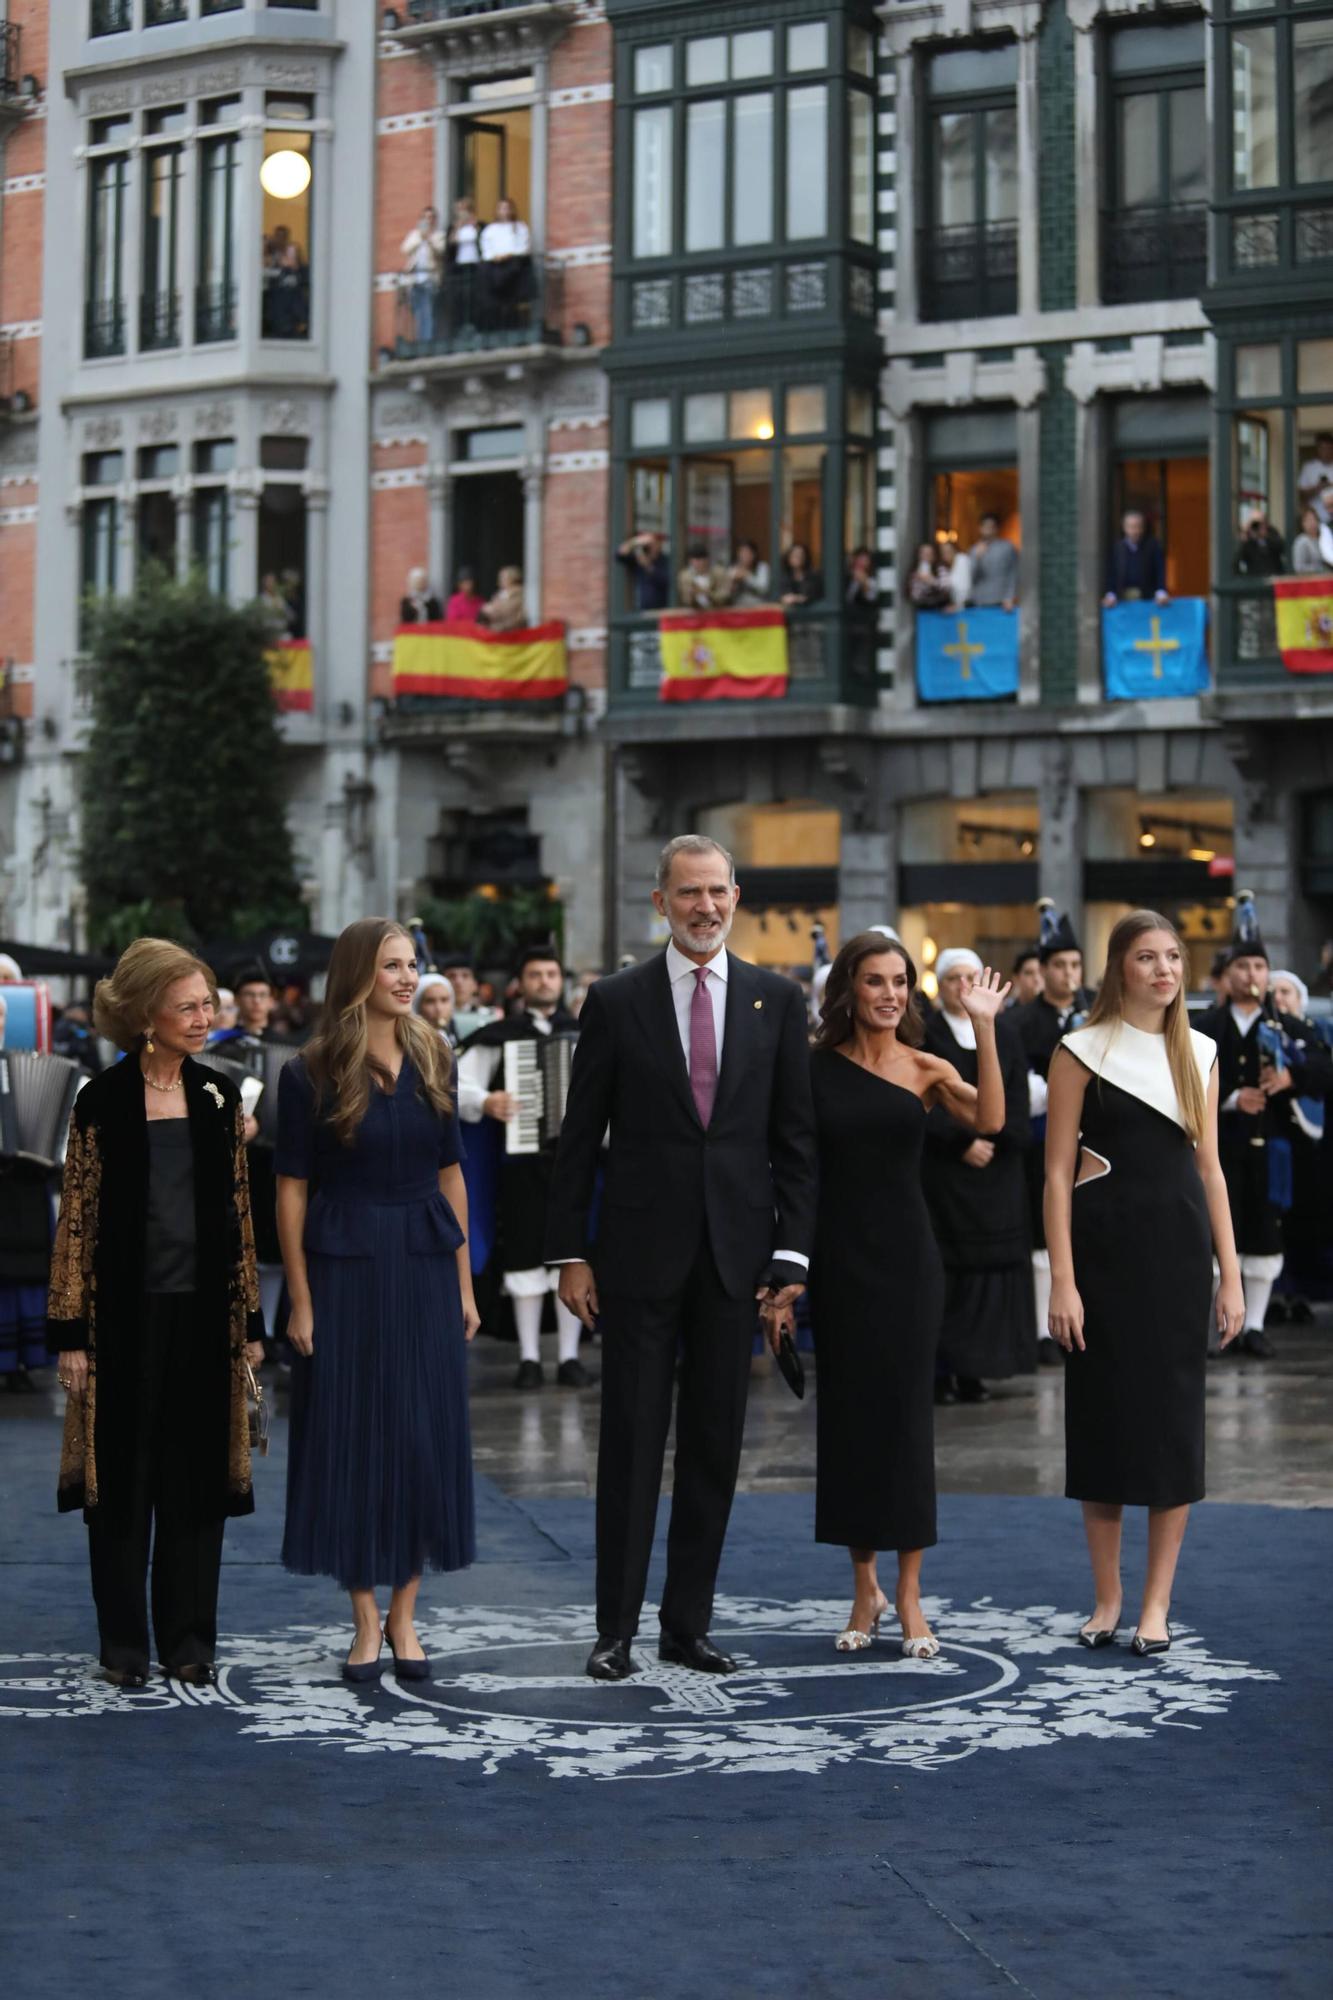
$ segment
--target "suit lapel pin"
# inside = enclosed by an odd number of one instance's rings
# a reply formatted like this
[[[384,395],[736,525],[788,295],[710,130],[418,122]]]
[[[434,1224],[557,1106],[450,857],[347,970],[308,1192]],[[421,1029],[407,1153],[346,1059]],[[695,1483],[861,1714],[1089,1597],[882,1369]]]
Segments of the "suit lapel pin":
[[[762,999],[756,999],[753,1003],[753,1008],[757,1011],[762,1009],[763,1003]]]

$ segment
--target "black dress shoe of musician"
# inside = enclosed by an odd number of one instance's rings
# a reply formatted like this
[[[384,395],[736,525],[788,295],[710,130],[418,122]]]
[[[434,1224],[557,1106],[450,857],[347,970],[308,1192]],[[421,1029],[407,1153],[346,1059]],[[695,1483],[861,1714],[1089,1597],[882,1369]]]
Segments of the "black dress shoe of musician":
[[[1041,1366],[1058,1366],[1066,1360],[1066,1352],[1060,1343],[1051,1338],[1045,1338],[1038,1341],[1038,1361]]]
[[[588,1658],[585,1671],[590,1678],[606,1681],[621,1681],[634,1673],[634,1667],[631,1655],[631,1639],[600,1634]]]
[[[957,1399],[960,1403],[981,1404],[991,1401],[991,1393],[980,1379],[960,1375],[957,1379]]]
[[[112,1685],[123,1690],[136,1691],[145,1688],[148,1684],[148,1670],[104,1668],[107,1681]]]
[[[175,1669],[168,1669],[168,1677],[173,1678],[186,1685],[207,1687],[217,1685],[217,1676],[214,1666],[207,1662],[189,1662]]]
[[[728,1674],[737,1670],[737,1661],[714,1647],[708,1638],[669,1633],[664,1628],[660,1637],[658,1658],[662,1662],[681,1665],[701,1672],[713,1674]]]
[[[1250,1328],[1243,1332],[1237,1344],[1242,1351],[1254,1358],[1267,1360],[1275,1356],[1276,1350],[1272,1341],[1262,1329]]]
[[[524,1360],[519,1365],[513,1381],[514,1388],[518,1390],[540,1389],[544,1384],[544,1371],[540,1362]]]
[[[936,1406],[953,1406],[960,1400],[952,1377],[943,1376],[936,1379],[933,1392],[933,1399]]]
[[[576,1357],[559,1364],[557,1375],[557,1382],[560,1387],[582,1389],[593,1386],[598,1378],[583,1365]]]

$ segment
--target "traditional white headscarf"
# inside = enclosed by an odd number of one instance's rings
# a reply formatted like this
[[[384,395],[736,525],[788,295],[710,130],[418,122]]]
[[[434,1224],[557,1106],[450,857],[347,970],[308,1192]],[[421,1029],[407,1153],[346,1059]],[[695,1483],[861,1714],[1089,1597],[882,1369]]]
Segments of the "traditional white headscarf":
[[[442,989],[447,992],[451,1000],[455,998],[453,984],[445,975],[435,972],[422,974],[412,1001],[412,1011],[419,1015],[421,1011],[421,1002],[425,995],[433,989]]]
[[[1269,992],[1279,980],[1285,980],[1296,988],[1300,1012],[1304,1016],[1308,1013],[1309,997],[1308,987],[1294,972],[1284,969],[1270,969],[1269,978]]]
[[[980,975],[984,968],[981,958],[969,948],[949,948],[939,953],[934,969],[937,980],[941,980],[955,971],[964,970],[970,971],[975,975]]]
[[[23,976],[17,962],[8,953],[0,953],[0,983],[21,982]]]

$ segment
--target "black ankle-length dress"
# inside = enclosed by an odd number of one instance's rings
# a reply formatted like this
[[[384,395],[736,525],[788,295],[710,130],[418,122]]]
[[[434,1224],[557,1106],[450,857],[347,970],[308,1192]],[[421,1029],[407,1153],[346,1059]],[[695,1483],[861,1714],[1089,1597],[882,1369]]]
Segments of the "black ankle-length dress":
[[[1212,1275],[1211,1230],[1193,1143],[1182,1125],[1163,1038],[1122,1023],[1079,1029],[1061,1043],[1089,1072],[1083,1105],[1077,1175],[1087,1175],[1073,1189],[1071,1227],[1075,1282],[1083,1305],[1085,1352],[1071,1352],[1065,1372],[1066,1495],[1082,1501],[1171,1508],[1204,1496],[1204,1397]],[[1205,1086],[1217,1050],[1208,1038],[1191,1029],[1192,1048]]]
[[[920,1180],[927,1111],[919,1097],[830,1049],[812,1055],[812,1083],[817,1125],[820,1189],[810,1288],[817,1368],[816,1540],[851,1548],[911,1551],[936,1544],[933,1381],[944,1294],[944,1274]]]

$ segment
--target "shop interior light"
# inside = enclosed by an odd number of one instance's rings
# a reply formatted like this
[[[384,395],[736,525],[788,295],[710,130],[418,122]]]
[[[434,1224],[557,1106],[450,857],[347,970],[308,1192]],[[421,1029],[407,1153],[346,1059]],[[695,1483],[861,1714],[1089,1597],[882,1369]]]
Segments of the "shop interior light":
[[[774,426],[771,420],[765,419],[759,422],[756,429],[756,436],[762,441],[770,441],[775,436]]]
[[[1156,845],[1156,836],[1145,827],[1139,834],[1139,846],[1144,849],[1150,849]]]
[[[276,200],[293,200],[304,194],[312,179],[310,163],[304,155],[291,149],[284,149],[271,154],[264,160],[260,172],[261,185],[267,194]]]
[[[937,942],[931,935],[926,935],[922,940],[921,955],[923,964],[928,967],[933,965],[938,955],[938,947]]]

